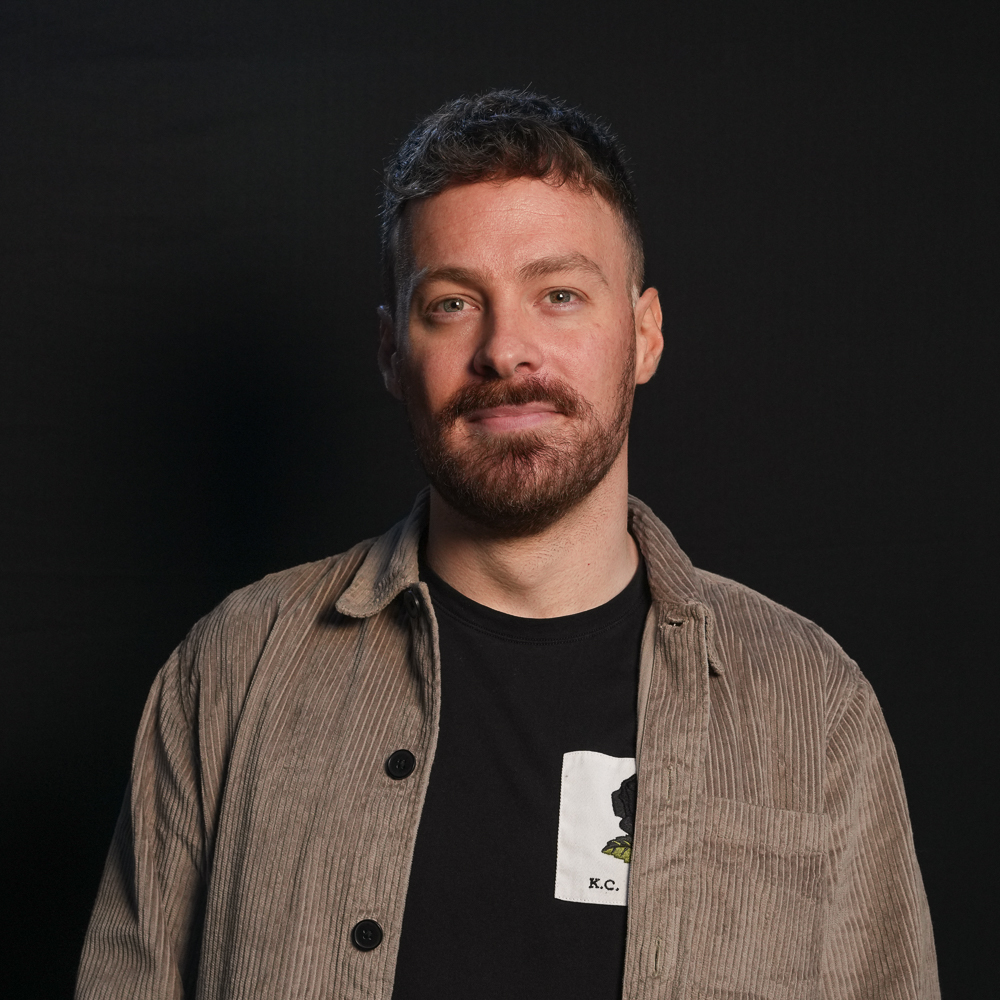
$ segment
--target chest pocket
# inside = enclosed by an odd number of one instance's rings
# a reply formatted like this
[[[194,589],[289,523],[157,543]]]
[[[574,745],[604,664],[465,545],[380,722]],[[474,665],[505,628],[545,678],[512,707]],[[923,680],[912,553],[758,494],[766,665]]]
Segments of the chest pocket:
[[[731,800],[709,799],[698,877],[700,883],[693,926],[694,954],[708,957],[691,970],[691,983],[698,986],[692,996],[733,1000],[805,1000],[819,994],[824,914],[830,886],[828,850],[829,820],[824,815],[769,808]]]

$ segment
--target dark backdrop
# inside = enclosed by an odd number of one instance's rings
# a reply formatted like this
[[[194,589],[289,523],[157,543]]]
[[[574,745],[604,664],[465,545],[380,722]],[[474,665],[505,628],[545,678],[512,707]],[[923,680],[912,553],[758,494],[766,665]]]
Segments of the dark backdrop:
[[[985,762],[992,739],[992,505],[983,468],[991,464],[993,253],[996,76],[990,75],[988,6],[854,3],[520,4],[161,0],[41,3],[10,0],[3,7],[0,363],[4,789],[8,923],[4,989],[13,997],[65,997],[122,792],[141,704],[155,671],[189,626],[228,592],[272,570],[339,551],[400,518],[421,482],[399,408],[383,392],[374,364],[378,275],[376,217],[380,163],[418,117],[459,92],[530,84],[610,119],[632,156],[648,244],[649,280],[662,290],[667,348],[660,375],[639,393],[633,435],[633,490],[654,506],[699,565],[737,578],[820,622],[857,658],[876,688],[898,746],[936,928],[946,997],[984,996],[995,981],[987,857],[996,853],[984,802]]]

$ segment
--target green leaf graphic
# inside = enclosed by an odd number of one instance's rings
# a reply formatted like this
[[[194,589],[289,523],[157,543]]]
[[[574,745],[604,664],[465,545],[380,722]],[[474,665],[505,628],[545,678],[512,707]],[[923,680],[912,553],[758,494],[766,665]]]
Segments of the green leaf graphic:
[[[631,838],[626,836],[618,838],[612,840],[602,849],[602,853],[610,855],[623,861],[628,865],[630,862],[632,845]]]

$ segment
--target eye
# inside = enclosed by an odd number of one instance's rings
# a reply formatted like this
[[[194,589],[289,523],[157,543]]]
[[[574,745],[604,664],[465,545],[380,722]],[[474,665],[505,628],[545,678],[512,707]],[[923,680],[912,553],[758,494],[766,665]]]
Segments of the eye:
[[[566,289],[557,289],[547,293],[545,297],[551,304],[561,305],[568,304],[578,297],[576,293]]]
[[[439,311],[447,313],[455,313],[463,311],[466,307],[466,303],[464,299],[457,297],[451,297],[440,301],[435,307],[435,311]]]

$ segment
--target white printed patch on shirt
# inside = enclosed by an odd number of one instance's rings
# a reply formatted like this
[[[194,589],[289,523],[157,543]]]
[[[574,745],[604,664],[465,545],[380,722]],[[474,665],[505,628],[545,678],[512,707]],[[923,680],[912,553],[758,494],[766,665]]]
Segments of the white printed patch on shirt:
[[[610,905],[626,906],[636,796],[635,759],[613,757],[593,751],[572,751],[563,755],[557,847],[555,897],[562,900]]]

